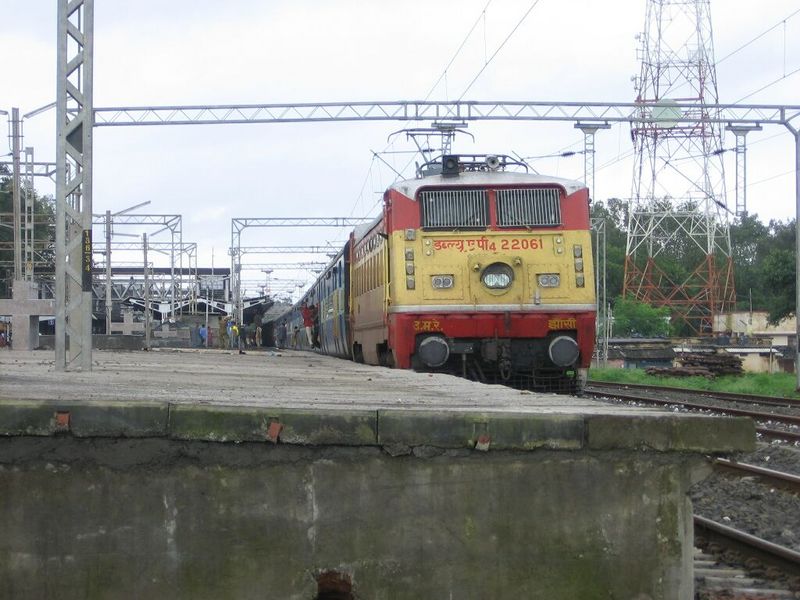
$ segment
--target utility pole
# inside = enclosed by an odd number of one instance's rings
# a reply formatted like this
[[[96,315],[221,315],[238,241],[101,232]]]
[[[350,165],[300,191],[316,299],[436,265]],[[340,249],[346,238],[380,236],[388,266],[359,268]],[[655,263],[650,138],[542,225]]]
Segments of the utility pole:
[[[150,350],[150,332],[151,328],[150,309],[149,276],[148,253],[148,244],[147,235],[145,232],[142,236],[143,244],[143,264],[144,288],[143,292],[144,308],[145,350]]]
[[[106,310],[106,334],[111,335],[112,305],[111,270],[111,238],[112,234],[111,227],[111,211],[106,209],[105,218],[105,263],[106,283],[105,288]],[[146,257],[145,262],[146,265]]]
[[[34,178],[34,151],[33,147],[24,147],[25,161],[25,185],[24,222],[23,250],[24,256],[24,279],[28,282],[32,284],[34,280],[34,274],[35,254],[34,247],[36,242],[35,237],[35,201]]]
[[[57,122],[56,241],[55,245],[56,267],[55,298],[56,302],[55,369],[61,372],[75,366],[86,372],[92,371],[92,271],[91,267],[93,86],[94,0],[58,0]]]
[[[20,159],[20,120],[18,108],[12,108],[11,125],[12,149],[12,194],[14,229],[14,281],[23,280],[22,255],[22,225],[21,212]]]

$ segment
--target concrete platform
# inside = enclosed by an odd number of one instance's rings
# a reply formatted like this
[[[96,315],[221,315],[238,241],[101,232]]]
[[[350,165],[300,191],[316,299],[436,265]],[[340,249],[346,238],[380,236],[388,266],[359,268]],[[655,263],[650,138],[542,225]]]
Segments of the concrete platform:
[[[0,532],[0,598],[325,598],[336,582],[360,598],[692,598],[691,513],[685,490],[706,470],[706,455],[751,450],[756,442],[752,421],[613,406],[584,399],[530,393],[440,376],[361,365],[304,352],[249,352],[245,355],[213,350],[158,351],[146,353],[93,352],[93,372],[55,372],[51,352],[0,352]]]

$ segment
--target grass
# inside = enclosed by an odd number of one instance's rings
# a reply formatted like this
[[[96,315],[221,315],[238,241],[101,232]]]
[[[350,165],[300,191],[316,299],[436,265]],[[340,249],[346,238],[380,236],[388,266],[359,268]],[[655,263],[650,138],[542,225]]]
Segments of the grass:
[[[629,369],[608,368],[604,369],[591,369],[589,373],[589,380],[623,384],[628,383],[634,384],[655,385],[691,389],[782,397],[791,397],[800,399],[800,393],[796,392],[797,382],[795,374],[778,373],[774,374],[754,373],[748,373],[738,376],[722,376],[711,379],[700,377],[661,377],[648,375],[641,369]]]

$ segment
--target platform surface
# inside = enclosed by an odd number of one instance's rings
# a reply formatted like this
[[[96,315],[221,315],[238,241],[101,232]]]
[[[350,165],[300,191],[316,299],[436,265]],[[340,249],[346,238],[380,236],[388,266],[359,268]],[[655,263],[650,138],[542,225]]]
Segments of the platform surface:
[[[114,408],[115,429],[103,429],[103,416],[96,412],[86,419],[85,435],[112,431],[134,436],[154,434],[193,439],[240,440],[262,439],[269,420],[296,421],[296,431],[317,432],[310,436],[297,435],[299,441],[335,443],[338,435],[344,441],[378,439],[378,444],[401,443],[448,446],[474,443],[476,437],[496,430],[495,441],[504,437],[498,432],[504,428],[509,448],[557,447],[574,449],[588,446],[601,449],[640,446],[656,450],[725,452],[749,449],[754,442],[754,430],[749,420],[684,414],[648,408],[614,405],[577,397],[521,391],[497,385],[487,385],[444,374],[432,374],[370,366],[303,351],[249,351],[244,354],[218,350],[159,350],[148,352],[93,351],[93,371],[55,371],[52,351],[0,351],[0,435],[48,434],[41,417],[57,409]],[[143,417],[133,418],[130,432],[125,430],[122,414],[140,412],[146,407],[155,412],[144,420],[152,424],[164,419],[166,425],[142,425]],[[335,425],[311,418],[320,415],[337,420]]]

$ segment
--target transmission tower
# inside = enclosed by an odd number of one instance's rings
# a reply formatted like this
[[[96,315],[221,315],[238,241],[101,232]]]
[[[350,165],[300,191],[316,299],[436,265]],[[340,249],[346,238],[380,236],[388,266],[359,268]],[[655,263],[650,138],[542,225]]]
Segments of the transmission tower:
[[[716,105],[718,100],[709,0],[647,0],[645,29],[640,41],[641,72],[635,80],[639,115],[650,121],[634,121],[631,132],[636,155],[630,205],[623,294],[656,306],[670,307],[673,322],[682,323],[692,335],[711,334],[714,316],[731,309],[735,300],[723,161],[722,130]]]

